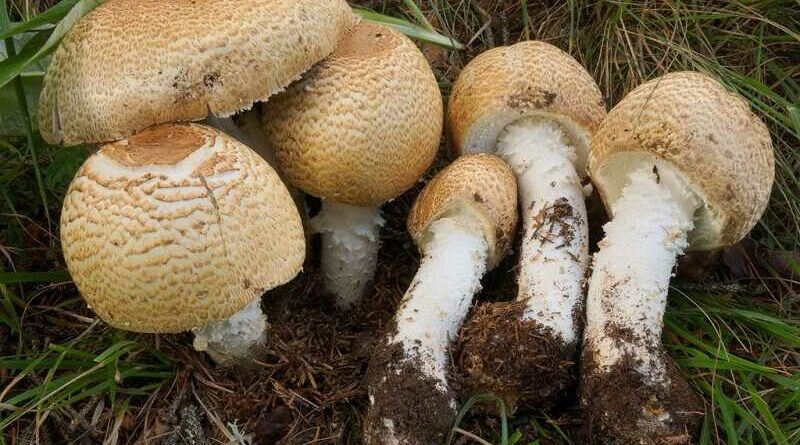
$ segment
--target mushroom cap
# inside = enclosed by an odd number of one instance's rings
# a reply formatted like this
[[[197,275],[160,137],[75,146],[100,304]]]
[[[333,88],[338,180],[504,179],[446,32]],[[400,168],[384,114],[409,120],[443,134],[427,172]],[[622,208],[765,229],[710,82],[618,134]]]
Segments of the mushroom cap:
[[[68,189],[61,216],[61,240],[68,269],[83,296],[98,315],[112,326],[137,332],[180,332],[231,316],[270,289],[293,278],[301,269],[305,254],[305,238],[299,214],[288,191],[272,168],[257,154],[236,140],[214,129],[194,124],[169,124],[149,128],[125,140],[106,145],[84,163]]]
[[[484,52],[470,62],[460,73],[450,95],[447,118],[451,145],[458,154],[478,152],[495,152],[498,137],[507,126],[524,117],[540,117],[547,118],[560,125],[577,149],[578,156],[576,167],[580,174],[584,174],[586,160],[590,147],[590,138],[605,117],[606,111],[601,92],[593,79],[583,66],[568,54],[552,45],[539,41],[524,41],[511,46],[499,47]]]
[[[299,81],[265,105],[264,112],[264,125],[269,144],[276,152],[280,167],[292,184],[312,195],[336,202],[365,207],[379,205],[409,189],[429,167],[435,157],[440,141],[443,122],[443,104],[437,82],[425,58],[412,41],[392,29],[375,24],[361,23],[344,39],[331,56],[315,66]]]
[[[496,267],[507,253],[513,241],[517,220],[517,182],[512,170],[503,160],[494,155],[483,153],[461,156],[437,174],[427,185],[416,199],[409,214],[407,222],[408,230],[420,250],[424,250],[428,227],[437,219],[459,212],[466,211],[478,216],[484,224],[484,232],[490,248],[489,257],[489,269]]]
[[[100,5],[81,20],[69,31],[55,52],[45,78],[39,105],[39,128],[45,141],[70,145],[118,140],[154,124],[205,119],[209,113],[219,116],[231,115],[282,90],[311,66],[332,52],[336,43],[357,20],[345,0],[111,0]]]
[[[595,135],[589,160],[590,173],[609,212],[625,187],[627,172],[658,159],[675,169],[688,187],[704,203],[695,215],[695,229],[689,234],[690,250],[707,250],[734,244],[750,231],[763,213],[767,205],[774,177],[774,154],[768,129],[741,97],[728,91],[717,81],[703,74],[692,72],[675,72],[647,82],[636,88],[614,107]]]

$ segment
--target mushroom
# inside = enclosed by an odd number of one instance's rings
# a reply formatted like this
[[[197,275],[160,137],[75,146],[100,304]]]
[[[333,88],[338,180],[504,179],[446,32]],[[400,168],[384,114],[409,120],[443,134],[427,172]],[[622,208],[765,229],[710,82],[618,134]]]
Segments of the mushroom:
[[[62,232],[65,255],[78,287],[103,320],[119,328],[143,332],[175,332],[198,328],[195,344],[222,362],[241,361],[263,340],[265,323],[257,302],[261,292],[293,277],[301,267],[304,243],[295,205],[285,199],[286,189],[269,166],[252,158],[253,151],[217,131],[202,126],[154,125],[229,116],[281,91],[315,63],[331,53],[336,44],[357,21],[345,0],[201,0],[176,2],[168,0],[108,0],[81,19],[63,38],[48,68],[39,104],[39,127],[45,141],[67,145],[108,143],[83,166],[65,203]],[[119,232],[111,232],[117,222],[124,224]]]
[[[488,153],[462,156],[434,177],[417,198],[408,216],[408,230],[422,254],[421,264],[403,299],[386,335],[377,348],[369,365],[367,377],[370,403],[365,422],[364,436],[367,444],[413,444],[425,445],[441,443],[452,425],[456,412],[455,398],[447,380],[449,349],[470,306],[473,295],[480,290],[480,279],[487,270],[495,267],[506,254],[514,234],[517,218],[516,183],[513,173],[502,160]]]
[[[265,338],[265,318],[260,309],[261,293],[290,280],[300,271],[305,255],[305,241],[299,214],[285,186],[271,167],[251,149],[217,130],[194,124],[169,124],[151,127],[127,139],[105,145],[81,166],[66,194],[61,217],[61,242],[69,272],[89,306],[109,325],[132,332],[175,333],[192,329],[196,332],[195,346],[222,363],[248,362]]]
[[[152,0],[113,0],[103,3],[79,21],[66,35],[55,52],[46,74],[39,104],[39,129],[48,143],[71,145],[119,140],[154,124],[206,119],[209,114],[226,117],[278,93],[315,63],[330,54],[347,29],[355,24],[356,18],[344,0],[200,0],[190,1]]]
[[[508,162],[518,180],[523,224],[522,243],[518,278],[519,288],[516,301],[482,305],[465,325],[462,335],[461,364],[466,374],[468,387],[474,391],[490,391],[504,398],[512,410],[518,402],[538,405],[551,400],[553,395],[567,384],[580,336],[584,290],[583,285],[589,260],[587,219],[582,182],[591,136],[606,114],[600,91],[588,72],[568,54],[545,42],[527,41],[510,46],[491,49],[471,61],[460,74],[453,88],[449,104],[448,121],[452,144],[458,153],[493,152]]]
[[[766,209],[774,176],[774,155],[768,131],[763,122],[751,112],[746,102],[706,75],[682,71],[654,79],[633,90],[610,112],[594,137],[589,162],[590,174],[613,219],[603,227],[606,234],[594,259],[587,300],[587,323],[583,345],[582,398],[592,426],[601,437],[614,443],[658,444],[690,444],[690,435],[702,420],[703,406],[662,347],[661,335],[670,279],[678,256],[686,250],[708,250],[734,244],[749,232]]]
[[[321,265],[324,285],[336,298],[337,305],[344,308],[352,307],[365,292],[375,272],[381,225],[380,205],[409,189],[432,164],[440,141],[443,116],[442,98],[435,78],[424,56],[408,38],[385,26],[361,23],[341,42],[332,55],[314,67],[298,82],[264,106],[264,126],[270,148],[276,152],[279,165],[291,184],[312,195],[322,199],[322,210],[312,221],[313,228],[322,234],[322,252]]]

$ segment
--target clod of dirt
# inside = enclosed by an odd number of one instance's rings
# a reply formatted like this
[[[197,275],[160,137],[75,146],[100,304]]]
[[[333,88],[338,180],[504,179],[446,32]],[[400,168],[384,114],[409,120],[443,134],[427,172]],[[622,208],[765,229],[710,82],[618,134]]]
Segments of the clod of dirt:
[[[370,363],[367,377],[370,393],[371,404],[364,423],[364,442],[369,445],[384,445],[393,443],[387,436],[392,429],[401,443],[416,444],[422,445],[443,443],[456,415],[453,391],[442,392],[435,379],[421,373],[422,363],[418,357],[407,358],[401,343],[387,344],[383,343],[377,348]],[[387,427],[387,419],[392,421],[392,428]]]
[[[262,414],[256,426],[255,433],[256,443],[260,445],[268,445],[276,443],[287,434],[293,421],[293,416],[291,410],[285,406],[280,406],[275,409]]]
[[[552,405],[563,390],[573,384],[575,379],[572,371],[576,349],[574,344],[565,345],[560,336],[553,334],[552,330],[534,321],[522,319],[525,301],[487,303],[479,307],[463,327],[460,336],[460,349],[457,355],[460,367],[464,371],[463,384],[470,393],[490,392],[502,398],[512,412],[520,405],[530,406],[538,409]]]
[[[583,354],[581,398],[586,411],[587,424],[602,443],[614,445],[692,445],[692,437],[697,431],[704,416],[703,401],[690,387],[668,355],[662,351],[658,352],[667,365],[667,375],[670,382],[666,385],[654,385],[646,381],[636,369],[636,359],[627,354],[607,372],[598,369],[594,349],[588,344]]]

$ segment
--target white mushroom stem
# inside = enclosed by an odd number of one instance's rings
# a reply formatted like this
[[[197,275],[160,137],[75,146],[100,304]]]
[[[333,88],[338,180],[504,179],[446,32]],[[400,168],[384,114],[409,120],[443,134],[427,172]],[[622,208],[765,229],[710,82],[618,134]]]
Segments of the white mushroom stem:
[[[693,229],[693,215],[700,205],[696,196],[688,192],[680,177],[666,164],[655,165],[651,163],[632,172],[620,197],[613,206],[613,220],[605,225],[606,236],[594,258],[594,271],[590,281],[587,303],[586,343],[598,368],[606,372],[626,356],[630,356],[646,382],[667,384],[668,380],[663,356],[658,353],[669,284],[677,258],[687,246],[688,233]]]
[[[489,248],[483,229],[483,223],[467,211],[436,220],[430,224],[420,266],[404,297],[395,319],[397,331],[389,343],[401,343],[408,358],[417,357],[421,359],[423,374],[436,379],[444,392],[447,388],[446,367],[450,342],[455,338],[471,305],[473,295],[480,290],[480,280],[486,270]]]
[[[244,364],[252,361],[254,354],[264,343],[266,339],[266,318],[260,307],[261,299],[258,298],[243,309],[225,320],[212,322],[201,328],[195,329],[194,348],[199,351],[207,351],[216,362],[223,364]]]
[[[237,139],[255,151],[270,164],[273,168],[277,168],[277,161],[275,153],[266,143],[266,137],[262,128],[260,120],[255,110],[248,110],[237,117],[238,123],[234,122],[233,117],[218,117],[210,114],[206,119],[206,123],[210,126],[216,128]]]
[[[511,167],[517,177],[523,218],[523,235],[520,264],[518,300],[526,300],[525,319],[538,322],[560,336],[565,344],[574,342],[578,336],[578,326],[574,316],[582,305],[583,297],[582,287],[589,261],[588,246],[588,226],[582,186],[574,165],[577,158],[576,151],[560,127],[543,119],[526,119],[509,126],[498,142],[497,152]]]
[[[368,285],[372,282],[376,268],[380,231],[384,223],[378,207],[361,207],[324,200],[320,213],[310,221],[313,229],[322,234],[321,266],[324,284],[327,290],[335,296],[337,306],[344,308],[352,307],[366,292]]]
[[[420,427],[407,423],[422,406],[407,406],[400,410],[379,405],[392,402],[394,395],[386,392],[392,390],[390,380],[395,376],[401,379],[419,379],[421,397],[409,398],[420,403],[434,403],[432,410],[438,416],[456,415],[456,403],[448,386],[446,371],[448,360],[448,347],[455,338],[471,304],[472,297],[480,288],[480,280],[487,268],[489,246],[480,220],[468,211],[440,218],[431,223],[420,246],[423,253],[421,264],[407,291],[394,319],[396,328],[385,340],[389,346],[398,345],[402,348],[402,357],[381,365],[382,369],[370,369],[371,373],[384,376],[370,386],[370,411],[381,416],[374,419],[366,443],[385,444],[419,444]],[[378,387],[388,384],[388,388]],[[429,391],[439,391],[438,395]]]

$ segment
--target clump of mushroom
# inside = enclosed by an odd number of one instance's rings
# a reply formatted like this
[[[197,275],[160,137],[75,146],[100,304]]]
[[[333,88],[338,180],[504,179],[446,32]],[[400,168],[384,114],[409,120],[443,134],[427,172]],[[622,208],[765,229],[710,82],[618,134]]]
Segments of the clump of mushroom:
[[[614,443],[659,444],[687,444],[702,419],[703,405],[666,354],[660,340],[670,280],[678,256],[686,250],[709,250],[733,244],[746,235],[760,218],[768,202],[774,175],[773,151],[767,127],[750,110],[746,102],[709,77],[694,72],[673,73],[648,82],[635,89],[612,110],[594,137],[589,163],[592,178],[613,218],[604,228],[606,235],[594,260],[587,301],[587,321],[583,350],[582,400],[594,430],[604,439]]]
[[[264,109],[264,125],[269,145],[276,153],[280,168],[293,185],[314,196],[322,198],[322,210],[312,222],[314,229],[322,234],[322,275],[326,289],[334,295],[338,306],[350,308],[364,295],[374,275],[379,245],[379,234],[382,223],[380,205],[409,189],[433,162],[440,140],[443,117],[442,98],[435,78],[424,56],[408,38],[386,27],[362,22],[343,40],[331,56],[316,66],[285,92],[269,102]]]
[[[449,349],[470,306],[473,295],[480,289],[480,280],[486,270],[495,267],[506,253],[513,237],[517,218],[516,183],[512,172],[502,160],[489,154],[475,154],[461,157],[434,177],[417,198],[408,217],[408,229],[423,256],[418,270],[400,305],[386,336],[378,346],[370,363],[367,377],[370,401],[364,431],[365,442],[372,445],[397,444],[429,445],[442,442],[456,414],[455,398],[447,381]]]
[[[606,114],[601,94],[593,79],[577,61],[552,45],[542,42],[529,41],[487,51],[470,62],[458,77],[449,102],[448,121],[452,142],[458,153],[489,152],[497,154],[509,164],[517,177],[523,221],[522,245],[519,263],[519,290],[516,301],[483,305],[467,322],[462,333],[461,361],[472,391],[490,391],[503,397],[512,410],[519,401],[538,405],[552,400],[552,395],[567,385],[580,336],[584,290],[583,285],[589,260],[587,219],[582,182],[591,136]]]
[[[252,350],[264,340],[265,321],[259,305],[261,292],[296,276],[304,259],[304,238],[297,210],[274,171],[249,148],[208,127],[169,123],[229,116],[279,92],[329,53],[357,20],[345,0],[197,0],[189,3],[166,0],[109,0],[90,12],[69,31],[56,50],[45,78],[39,105],[39,127],[45,141],[67,145],[109,143],[87,161],[75,179],[63,207],[62,242],[68,266],[83,295],[102,319],[117,327],[142,332],[175,332],[196,328],[196,346],[223,362],[248,362]]]
[[[268,164],[253,151],[229,136],[210,128],[193,124],[169,124],[151,127],[127,139],[105,145],[82,165],[68,190],[62,211],[61,236],[64,255],[70,272],[83,297],[102,319],[114,327],[136,332],[169,333],[196,330],[195,345],[222,363],[247,361],[265,338],[265,319],[260,308],[261,293],[293,278],[301,269],[305,253],[305,242],[299,215],[286,188]]]

